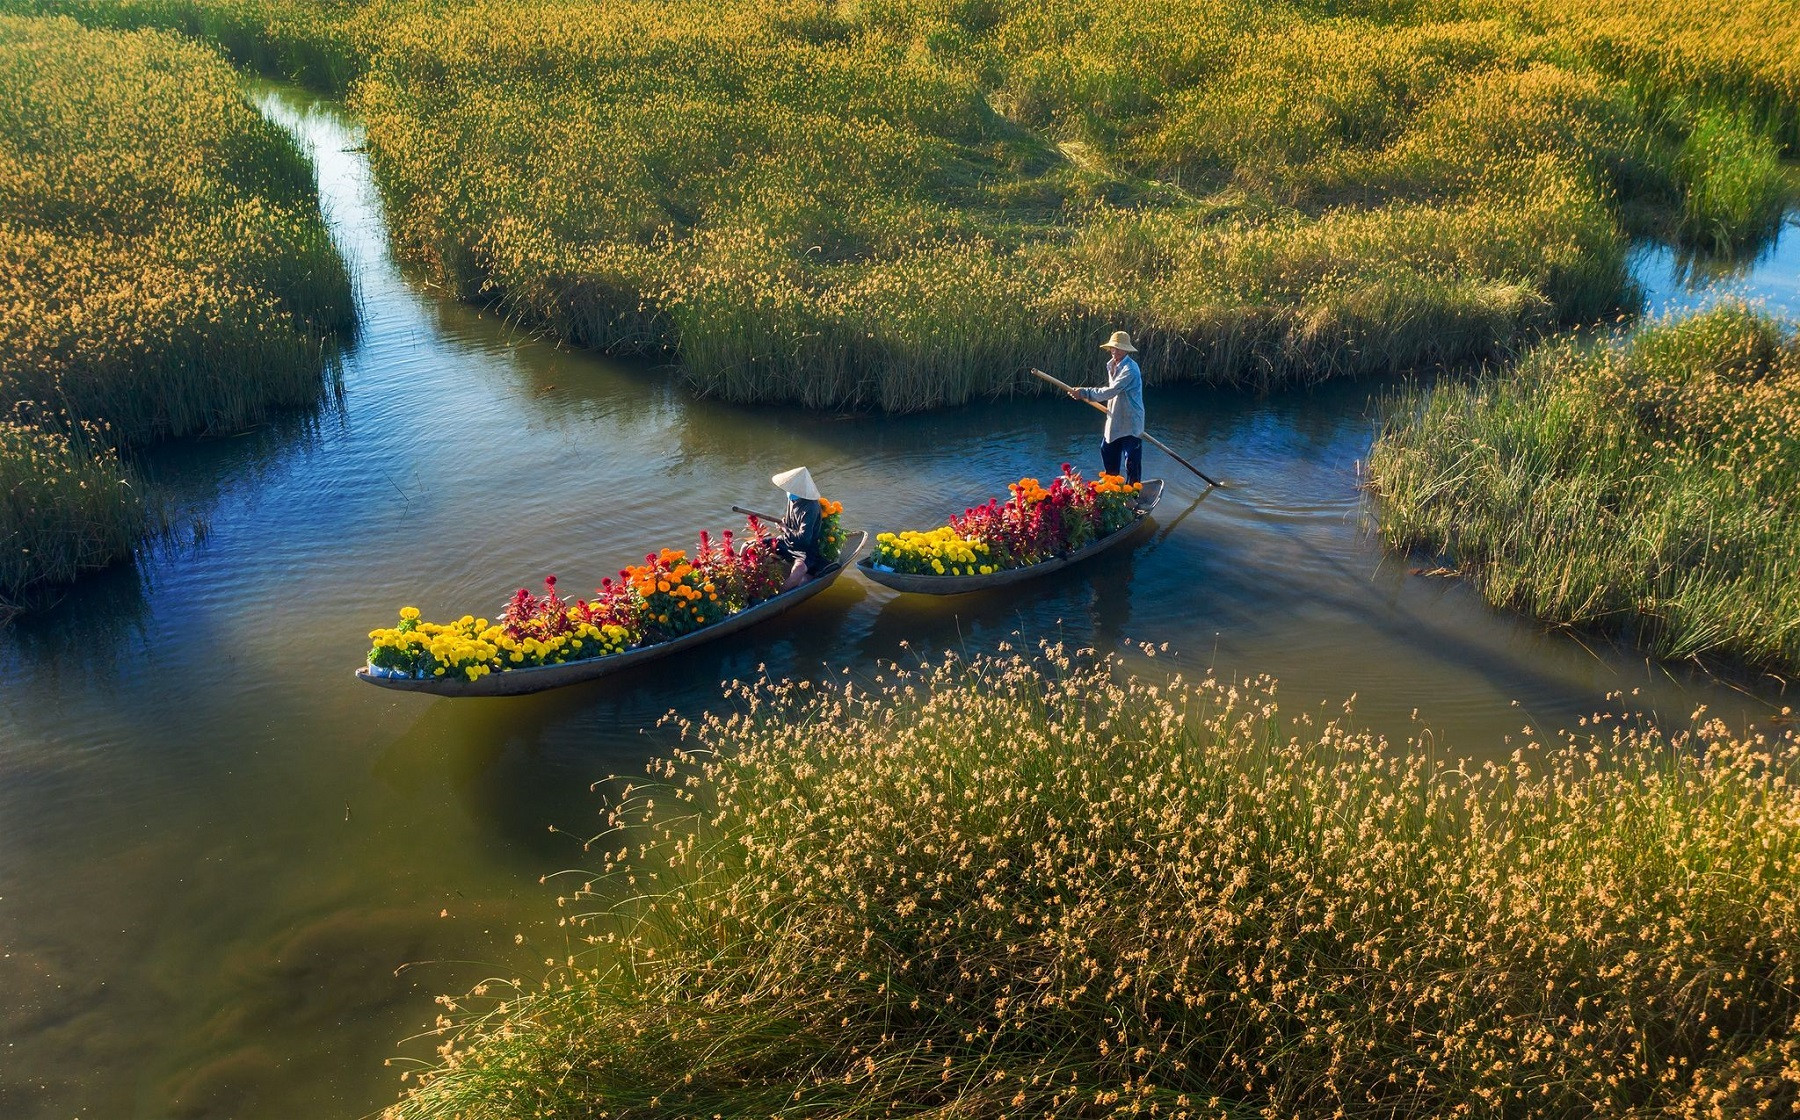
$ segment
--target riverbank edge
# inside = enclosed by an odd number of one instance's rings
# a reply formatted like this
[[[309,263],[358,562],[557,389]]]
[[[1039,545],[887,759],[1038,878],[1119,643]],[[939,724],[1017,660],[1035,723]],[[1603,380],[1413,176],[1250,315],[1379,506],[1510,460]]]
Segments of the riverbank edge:
[[[1561,342],[1531,354],[1509,373],[1392,395],[1363,472],[1372,529],[1390,552],[1455,572],[1491,605],[1570,630],[1623,639],[1664,660],[1695,660],[1731,672],[1790,675],[1800,667],[1800,571],[1791,567],[1800,544],[1791,539],[1800,474],[1782,431],[1800,400],[1800,325],[1736,301],[1706,311],[1644,324],[1616,337]]]

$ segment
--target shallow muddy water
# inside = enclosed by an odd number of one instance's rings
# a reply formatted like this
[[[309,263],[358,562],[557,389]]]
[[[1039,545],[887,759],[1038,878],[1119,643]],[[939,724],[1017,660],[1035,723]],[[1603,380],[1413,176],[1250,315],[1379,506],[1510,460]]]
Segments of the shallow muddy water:
[[[1207,496],[1154,451],[1148,465],[1172,484],[1152,531],[1102,560],[1045,583],[946,602],[901,598],[852,576],[796,613],[649,669],[542,697],[454,703],[381,692],[351,680],[369,629],[409,602],[434,616],[493,611],[512,589],[554,571],[566,590],[587,587],[647,550],[730,525],[730,504],[776,504],[770,472],[805,462],[858,528],[919,526],[1065,460],[1095,466],[1097,423],[1064,399],[1013,400],[912,418],[837,417],[692,400],[663,373],[561,351],[408,281],[389,258],[382,217],[353,128],[328,104],[265,88],[258,101],[315,151],[327,215],[358,275],[365,325],[345,363],[343,402],[316,417],[166,452],[149,469],[203,532],[81,587],[50,614],[0,633],[0,1115],[8,1117],[359,1117],[394,1097],[399,1073],[381,1062],[434,1017],[431,994],[530,971],[561,950],[543,874],[581,861],[573,834],[596,830],[591,781],[639,768],[661,741],[649,728],[666,709],[701,710],[731,677],[863,670],[911,649],[989,648],[1012,632],[1118,649],[1128,641],[1170,644],[1159,665],[1276,676],[1290,705],[1356,701],[1360,720],[1402,738],[1424,723],[1446,751],[1493,756],[1524,726],[1565,727],[1624,690],[1634,706],[1682,721],[1700,704],[1739,720],[1759,719],[1780,699],[1764,687],[1732,687],[1491,612],[1458,583],[1414,576],[1362,533],[1356,467],[1372,436],[1369,385],[1258,399],[1194,389],[1152,391],[1152,428],[1232,486]],[[1800,236],[1793,230],[1737,284],[1791,301],[1800,271]],[[1658,308],[1694,301],[1666,261],[1648,250],[1636,262]]]

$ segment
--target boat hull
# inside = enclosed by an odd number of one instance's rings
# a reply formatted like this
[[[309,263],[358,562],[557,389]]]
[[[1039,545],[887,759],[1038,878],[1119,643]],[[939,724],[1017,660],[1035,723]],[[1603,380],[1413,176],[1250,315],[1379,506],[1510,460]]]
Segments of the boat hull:
[[[1133,523],[1070,554],[1024,567],[1004,570],[986,575],[958,576],[921,575],[877,570],[871,556],[858,561],[857,566],[862,575],[874,582],[901,592],[937,595],[965,594],[997,588],[1047,575],[1084,561],[1130,538],[1149,521],[1150,515],[1160,501],[1165,485],[1162,479],[1144,481],[1140,515]]]
[[[869,538],[867,531],[848,533],[840,560],[807,583],[694,632],[655,645],[640,647],[608,656],[566,663],[490,673],[473,681],[450,677],[423,679],[372,676],[365,665],[356,669],[356,679],[386,689],[451,697],[490,697],[524,695],[598,679],[697,646],[782,614],[826,590],[850,567]]]

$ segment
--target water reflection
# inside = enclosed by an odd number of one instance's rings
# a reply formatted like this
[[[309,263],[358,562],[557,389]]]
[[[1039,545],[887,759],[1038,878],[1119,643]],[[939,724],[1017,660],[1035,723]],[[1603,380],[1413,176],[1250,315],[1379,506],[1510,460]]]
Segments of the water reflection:
[[[1646,294],[1646,314],[1652,318],[1701,310],[1725,299],[1740,299],[1760,304],[1783,316],[1800,317],[1800,211],[1795,212],[1780,226],[1774,236],[1736,254],[1723,256],[1703,254],[1666,245],[1643,245],[1635,249],[1629,259],[1630,268]]]

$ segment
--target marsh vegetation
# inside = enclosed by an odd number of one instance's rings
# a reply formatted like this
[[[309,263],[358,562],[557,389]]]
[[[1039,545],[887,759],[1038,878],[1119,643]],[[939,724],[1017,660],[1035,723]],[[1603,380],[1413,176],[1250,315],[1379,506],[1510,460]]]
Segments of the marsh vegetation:
[[[1777,4],[1639,2],[1598,17],[1562,0],[1377,4],[1131,2],[896,4],[632,2],[299,3],[294,0],[9,0],[108,22],[156,22],[214,35],[246,58],[324,83],[352,83],[403,246],[448,286],[575,343],[614,352],[675,355],[692,387],[736,399],[912,410],[1010,389],[1021,367],[1084,365],[1097,332],[1122,323],[1144,337],[1151,376],[1265,385],[1492,357],[1561,324],[1592,321],[1633,300],[1622,266],[1624,237],[1644,230],[1715,245],[1738,244],[1767,230],[1783,186],[1777,155],[1795,142],[1796,32]]]
[[[887,667],[866,681],[763,682],[733,697],[726,714],[679,726],[681,748],[643,780],[613,786],[613,829],[591,841],[592,872],[570,874],[560,900],[573,948],[541,984],[490,984],[445,1003],[441,1052],[393,1120],[547,1117],[988,1116],[1779,1116],[1800,1077],[1794,922],[1800,915],[1800,751],[1791,740],[1736,739],[1718,722],[1673,735],[1628,723],[1602,725],[1488,766],[1454,763],[1424,733],[1402,745],[1359,731],[1345,710],[1281,708],[1273,685],[1128,678],[1116,664],[1052,647],[1040,653]]]
[[[0,399],[13,417],[0,457],[0,479],[15,480],[0,511],[0,600],[23,601],[85,569],[124,559],[151,518],[129,485],[114,443],[137,447],[169,437],[243,429],[278,409],[317,402],[329,381],[331,337],[354,319],[347,276],[320,217],[308,163],[288,138],[244,103],[235,73],[210,48],[158,31],[124,33],[84,29],[69,19],[0,18]]]
[[[1692,318],[1651,325],[1617,340],[1561,343],[1534,351],[1515,369],[1471,383],[1440,384],[1429,394],[1398,402],[1367,464],[1379,532],[1392,548],[1440,555],[1471,578],[1490,602],[1560,625],[1627,633],[1664,658],[1710,655],[1753,663],[1785,675],[1800,667],[1800,400],[1800,346],[1791,327],[1743,305],[1728,305]]]
[[[696,725],[646,789],[622,791],[592,872],[565,899],[572,945],[545,980],[447,1001],[441,1051],[394,1117],[885,1115],[1736,1115],[1791,1106],[1800,1071],[1795,1002],[1795,746],[1704,724],[1688,734],[1611,723],[1489,768],[1438,760],[1476,745],[1384,741],[1351,722],[1275,705],[1272,684],[1164,683],[1070,655],[874,668],[854,685],[762,684]],[[1136,330],[1154,376],[1264,386],[1510,355],[1549,332],[1631,307],[1623,246],[1639,233],[1715,248],[1753,243],[1774,221],[1795,141],[1800,35],[1785,4],[1634,0],[1597,15],[1564,0],[1469,3],[820,4],[0,0],[6,7],[200,35],[245,63],[350,92],[403,250],[443,287],[580,346],[677,358],[690,386],[721,397],[910,410],[1006,391],[1023,365],[1088,365],[1102,326]],[[28,589],[123,554],[151,522],[111,444],[230,429],[317,393],[349,301],[297,154],[249,113],[218,56],[168,35],[1,20],[3,249],[19,266],[0,338],[6,391],[34,406],[0,431],[0,477],[25,547],[0,576]],[[1793,342],[1778,324],[1739,308],[1616,342],[1551,344],[1500,376],[1398,410],[1371,464],[1391,544],[1448,552],[1493,600],[1562,622],[1630,630],[1670,657],[1717,651],[1782,668],[1794,663]],[[435,442],[440,494],[515,449]],[[691,441],[675,429],[623,449],[618,475]],[[322,609],[294,629],[320,664],[332,639]],[[341,586],[357,571],[321,551],[308,558]],[[582,432],[610,449],[626,420]]]

